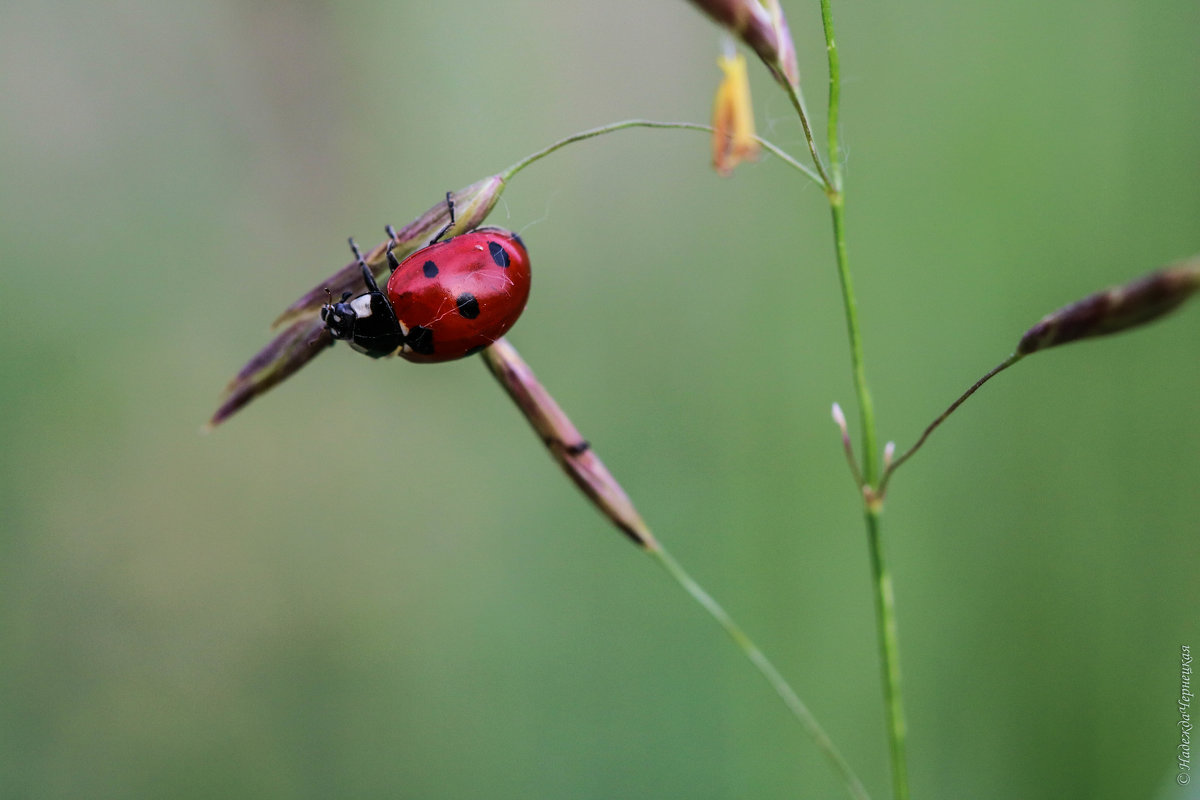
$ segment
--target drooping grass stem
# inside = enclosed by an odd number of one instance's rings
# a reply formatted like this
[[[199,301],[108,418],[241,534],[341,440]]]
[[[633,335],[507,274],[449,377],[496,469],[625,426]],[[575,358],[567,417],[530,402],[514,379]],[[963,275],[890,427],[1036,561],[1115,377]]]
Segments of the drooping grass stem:
[[[812,713],[757,645],[750,639],[717,601],[702,588],[665,549],[648,551],[671,576],[725,631],[735,644],[766,679],[839,775],[850,795],[857,800],[870,800],[866,789]]]
[[[765,655],[716,600],[703,589],[663,547],[640,516],[630,499],[590,445],[510,343],[501,338],[481,354],[486,366],[525,417],[551,456],[594,506],[625,536],[656,561],[726,632],[746,657],[767,680],[841,778],[849,794],[856,800],[869,800],[865,788],[808,708]]]
[[[926,428],[915,444],[893,461],[884,474],[878,489],[880,497],[884,496],[890,478],[900,466],[919,450],[932,433],[969,398],[989,380],[1015,363],[1022,358],[1023,354],[1015,352],[1006,359],[988,372],[978,380],[960,396]]]
[[[711,134],[716,133],[711,126],[698,123],[680,122],[667,122],[639,119],[632,119],[618,122],[579,132],[563,138],[517,162],[499,174],[506,182],[526,167],[570,144],[621,130],[638,127],[664,129],[678,129],[702,131]],[[798,161],[781,148],[766,139],[756,136],[755,138],[764,149],[804,175],[825,191],[827,184],[823,177]]]

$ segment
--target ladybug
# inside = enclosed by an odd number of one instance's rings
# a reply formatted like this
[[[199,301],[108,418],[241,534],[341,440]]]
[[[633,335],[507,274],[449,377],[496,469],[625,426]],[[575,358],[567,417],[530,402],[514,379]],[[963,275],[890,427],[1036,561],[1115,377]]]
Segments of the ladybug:
[[[451,222],[429,244],[400,262],[392,252],[393,235],[386,254],[392,273],[382,292],[352,238],[349,243],[362,270],[367,291],[353,298],[348,291],[338,303],[330,302],[321,308],[321,317],[334,339],[346,340],[354,350],[375,358],[397,354],[409,361],[423,363],[451,361],[477,353],[504,335],[515,323],[526,305],[530,288],[530,262],[524,243],[517,234],[498,228],[480,228],[439,242],[454,223],[454,206],[448,194]]]

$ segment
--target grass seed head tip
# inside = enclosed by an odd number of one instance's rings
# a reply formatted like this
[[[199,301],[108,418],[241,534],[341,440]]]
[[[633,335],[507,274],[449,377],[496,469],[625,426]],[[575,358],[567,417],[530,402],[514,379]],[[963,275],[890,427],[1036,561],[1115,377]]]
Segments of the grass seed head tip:
[[[796,87],[799,82],[795,50],[785,16],[777,0],[767,0],[766,4],[757,0],[691,0],[695,6],[757,53],[777,80]]]
[[[1173,311],[1190,298],[1200,285],[1200,257],[1193,260],[1158,270],[1128,283],[1092,294],[1047,315],[1024,334],[1019,343],[1017,353],[1021,356],[1082,339],[1113,334],[1146,324]]]

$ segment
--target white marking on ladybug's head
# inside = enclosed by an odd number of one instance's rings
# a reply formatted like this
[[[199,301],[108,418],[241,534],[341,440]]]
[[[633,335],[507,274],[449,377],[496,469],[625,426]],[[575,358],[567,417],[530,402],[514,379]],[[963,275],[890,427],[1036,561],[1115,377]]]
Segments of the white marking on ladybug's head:
[[[350,307],[355,313],[358,319],[363,319],[371,316],[371,298],[370,294],[362,294],[355,298],[349,303]]]

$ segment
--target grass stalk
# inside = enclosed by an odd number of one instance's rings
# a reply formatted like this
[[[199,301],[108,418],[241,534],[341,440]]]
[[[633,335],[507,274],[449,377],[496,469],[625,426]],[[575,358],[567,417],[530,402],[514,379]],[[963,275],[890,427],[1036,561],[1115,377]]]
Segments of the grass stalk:
[[[873,406],[867,383],[861,333],[846,249],[844,187],[839,135],[840,113],[840,67],[830,0],[820,0],[828,62],[829,80],[827,133],[831,178],[829,196],[837,264],[849,340],[852,371],[859,406],[862,443],[863,496],[866,502],[865,517],[870,552],[876,615],[877,638],[881,656],[883,694],[886,712],[894,800],[909,800],[906,752],[906,731],[900,673],[899,646],[892,578],[887,567],[881,521],[882,508],[881,497],[874,487],[880,476],[880,471]]]
[[[887,565],[880,521],[881,509],[878,505],[868,504],[865,515],[871,559],[876,616],[878,644],[882,660],[882,678],[893,787],[893,797],[897,800],[905,800],[909,797],[906,750],[906,727],[901,686],[898,634],[896,620],[893,581]]]

